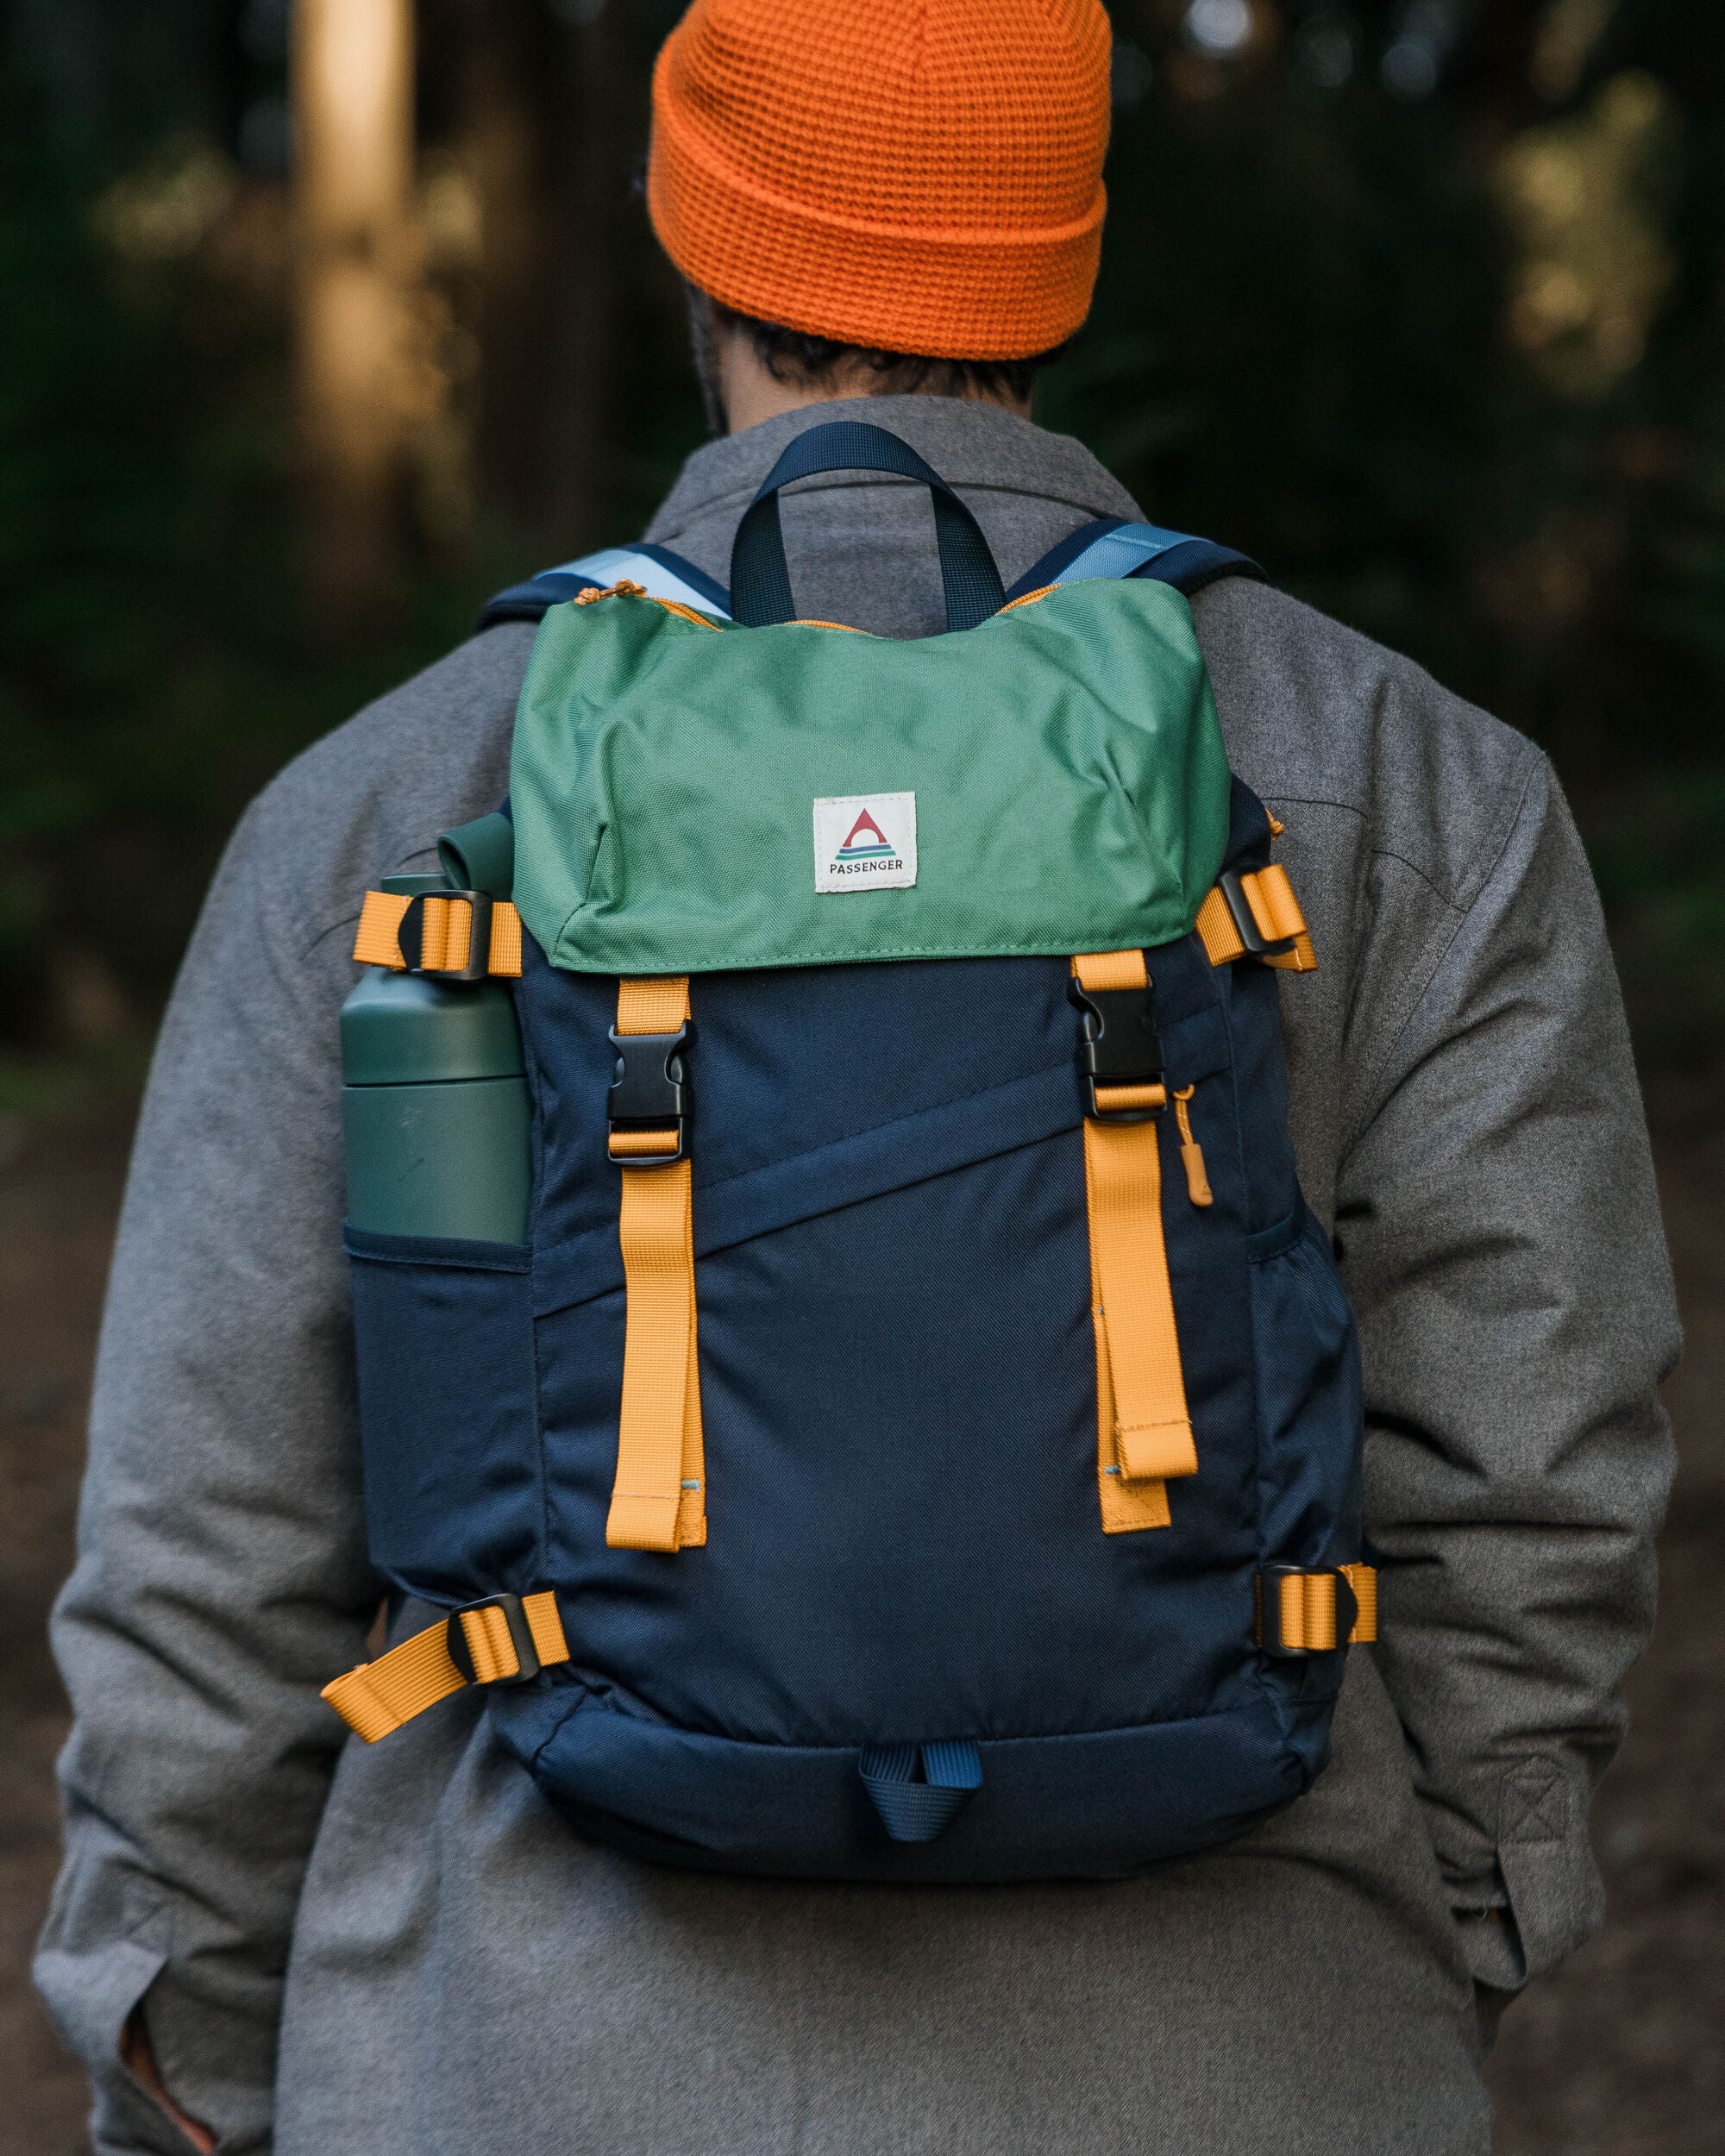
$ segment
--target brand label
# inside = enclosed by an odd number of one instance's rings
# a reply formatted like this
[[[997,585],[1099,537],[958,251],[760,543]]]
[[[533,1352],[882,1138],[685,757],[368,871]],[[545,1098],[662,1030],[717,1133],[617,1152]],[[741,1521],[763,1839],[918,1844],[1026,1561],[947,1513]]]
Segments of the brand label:
[[[812,805],[816,891],[821,893],[913,887],[917,877],[916,798],[913,791],[838,798],[816,798]]]

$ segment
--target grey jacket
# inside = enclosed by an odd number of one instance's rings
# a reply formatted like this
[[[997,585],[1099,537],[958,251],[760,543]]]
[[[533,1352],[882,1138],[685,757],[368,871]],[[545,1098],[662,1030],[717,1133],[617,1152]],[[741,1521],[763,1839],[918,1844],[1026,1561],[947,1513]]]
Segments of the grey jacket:
[[[141,2000],[167,2086],[235,2150],[402,2156],[578,2150],[600,2156],[966,2156],[967,2151],[1470,2152],[1489,2146],[1474,1987],[1510,1990],[1574,1947],[1602,1914],[1584,1830],[1590,1789],[1622,1733],[1618,1681],[1647,1637],[1671,1446],[1653,1391],[1678,1344],[1641,1111],[1596,894],[1545,757],[1403,661],[1270,589],[1233,580],[1194,605],[1234,767],[1289,826],[1282,851],[1312,923],[1321,971],[1283,981],[1294,1127],[1307,1197],[1334,1232],[1364,1344],[1369,1532],[1383,1560],[1382,1645],[1351,1658],[1333,1766],[1311,1796],[1242,1840],[1125,1884],[925,1891],[711,1879],[655,1870],[574,1840],[488,1738],[472,1697],[450,1702],[372,1750],[345,1736],[317,1689],[361,1658],[380,1589],[366,1558],[344,1258],[336,1024],[361,891],[505,793],[512,710],[533,632],[505,626],[472,641],[301,756],[246,814],[218,873],[164,1025],[136,1144],[101,1349],[78,1564],[53,1623],[77,1722],[62,1764],[69,1850],[36,1969],[53,2015],[92,2072],[100,2151],[185,2147],[116,2061],[119,2030]],[[1084,450],[989,407],[914,397],[868,405],[963,490],[1010,580],[1083,520],[1137,510]],[[856,473],[806,484],[784,517],[800,611],[900,635],[940,626],[926,493]],[[693,456],[650,531],[723,579],[736,520],[785,440],[832,409],[780,418]]]

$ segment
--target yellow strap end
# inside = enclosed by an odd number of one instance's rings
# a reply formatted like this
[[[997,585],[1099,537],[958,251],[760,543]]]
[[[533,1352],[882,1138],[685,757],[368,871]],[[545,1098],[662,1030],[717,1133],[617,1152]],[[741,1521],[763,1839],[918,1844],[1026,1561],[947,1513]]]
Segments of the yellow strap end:
[[[1191,1425],[1188,1419],[1155,1424],[1133,1426],[1116,1425],[1117,1453],[1124,1476],[1131,1482],[1174,1480],[1197,1473],[1198,1464]]]
[[[1350,1644],[1374,1644],[1377,1639],[1377,1573],[1375,1567],[1362,1562],[1340,1567],[1355,1596],[1358,1614],[1349,1636]]]

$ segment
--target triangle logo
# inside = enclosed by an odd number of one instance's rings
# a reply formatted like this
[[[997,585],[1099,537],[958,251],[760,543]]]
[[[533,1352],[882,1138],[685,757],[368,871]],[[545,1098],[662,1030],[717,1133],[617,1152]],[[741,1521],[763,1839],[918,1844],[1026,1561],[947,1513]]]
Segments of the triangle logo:
[[[865,807],[857,817],[850,832],[838,849],[838,857],[845,858],[862,854],[892,854],[894,850],[869,810]]]
[[[912,792],[816,799],[812,804],[816,891],[821,893],[849,893],[914,887],[917,880],[916,797]]]

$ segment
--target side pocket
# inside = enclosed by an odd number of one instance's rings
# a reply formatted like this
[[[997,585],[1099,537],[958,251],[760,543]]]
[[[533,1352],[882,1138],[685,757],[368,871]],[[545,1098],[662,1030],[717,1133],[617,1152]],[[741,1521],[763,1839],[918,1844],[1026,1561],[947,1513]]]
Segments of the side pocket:
[[[1358,1554],[1361,1525],[1361,1385],[1356,1326],[1320,1225],[1303,1204],[1285,1222],[1248,1240],[1260,1432],[1259,1480],[1264,1560],[1308,1567]]]
[[[373,1564],[405,1590],[436,1601],[468,1600],[502,1590],[527,1591],[533,1586],[543,1528],[528,1246],[374,1234],[348,1225],[345,1238],[351,1260],[368,1540]]]

